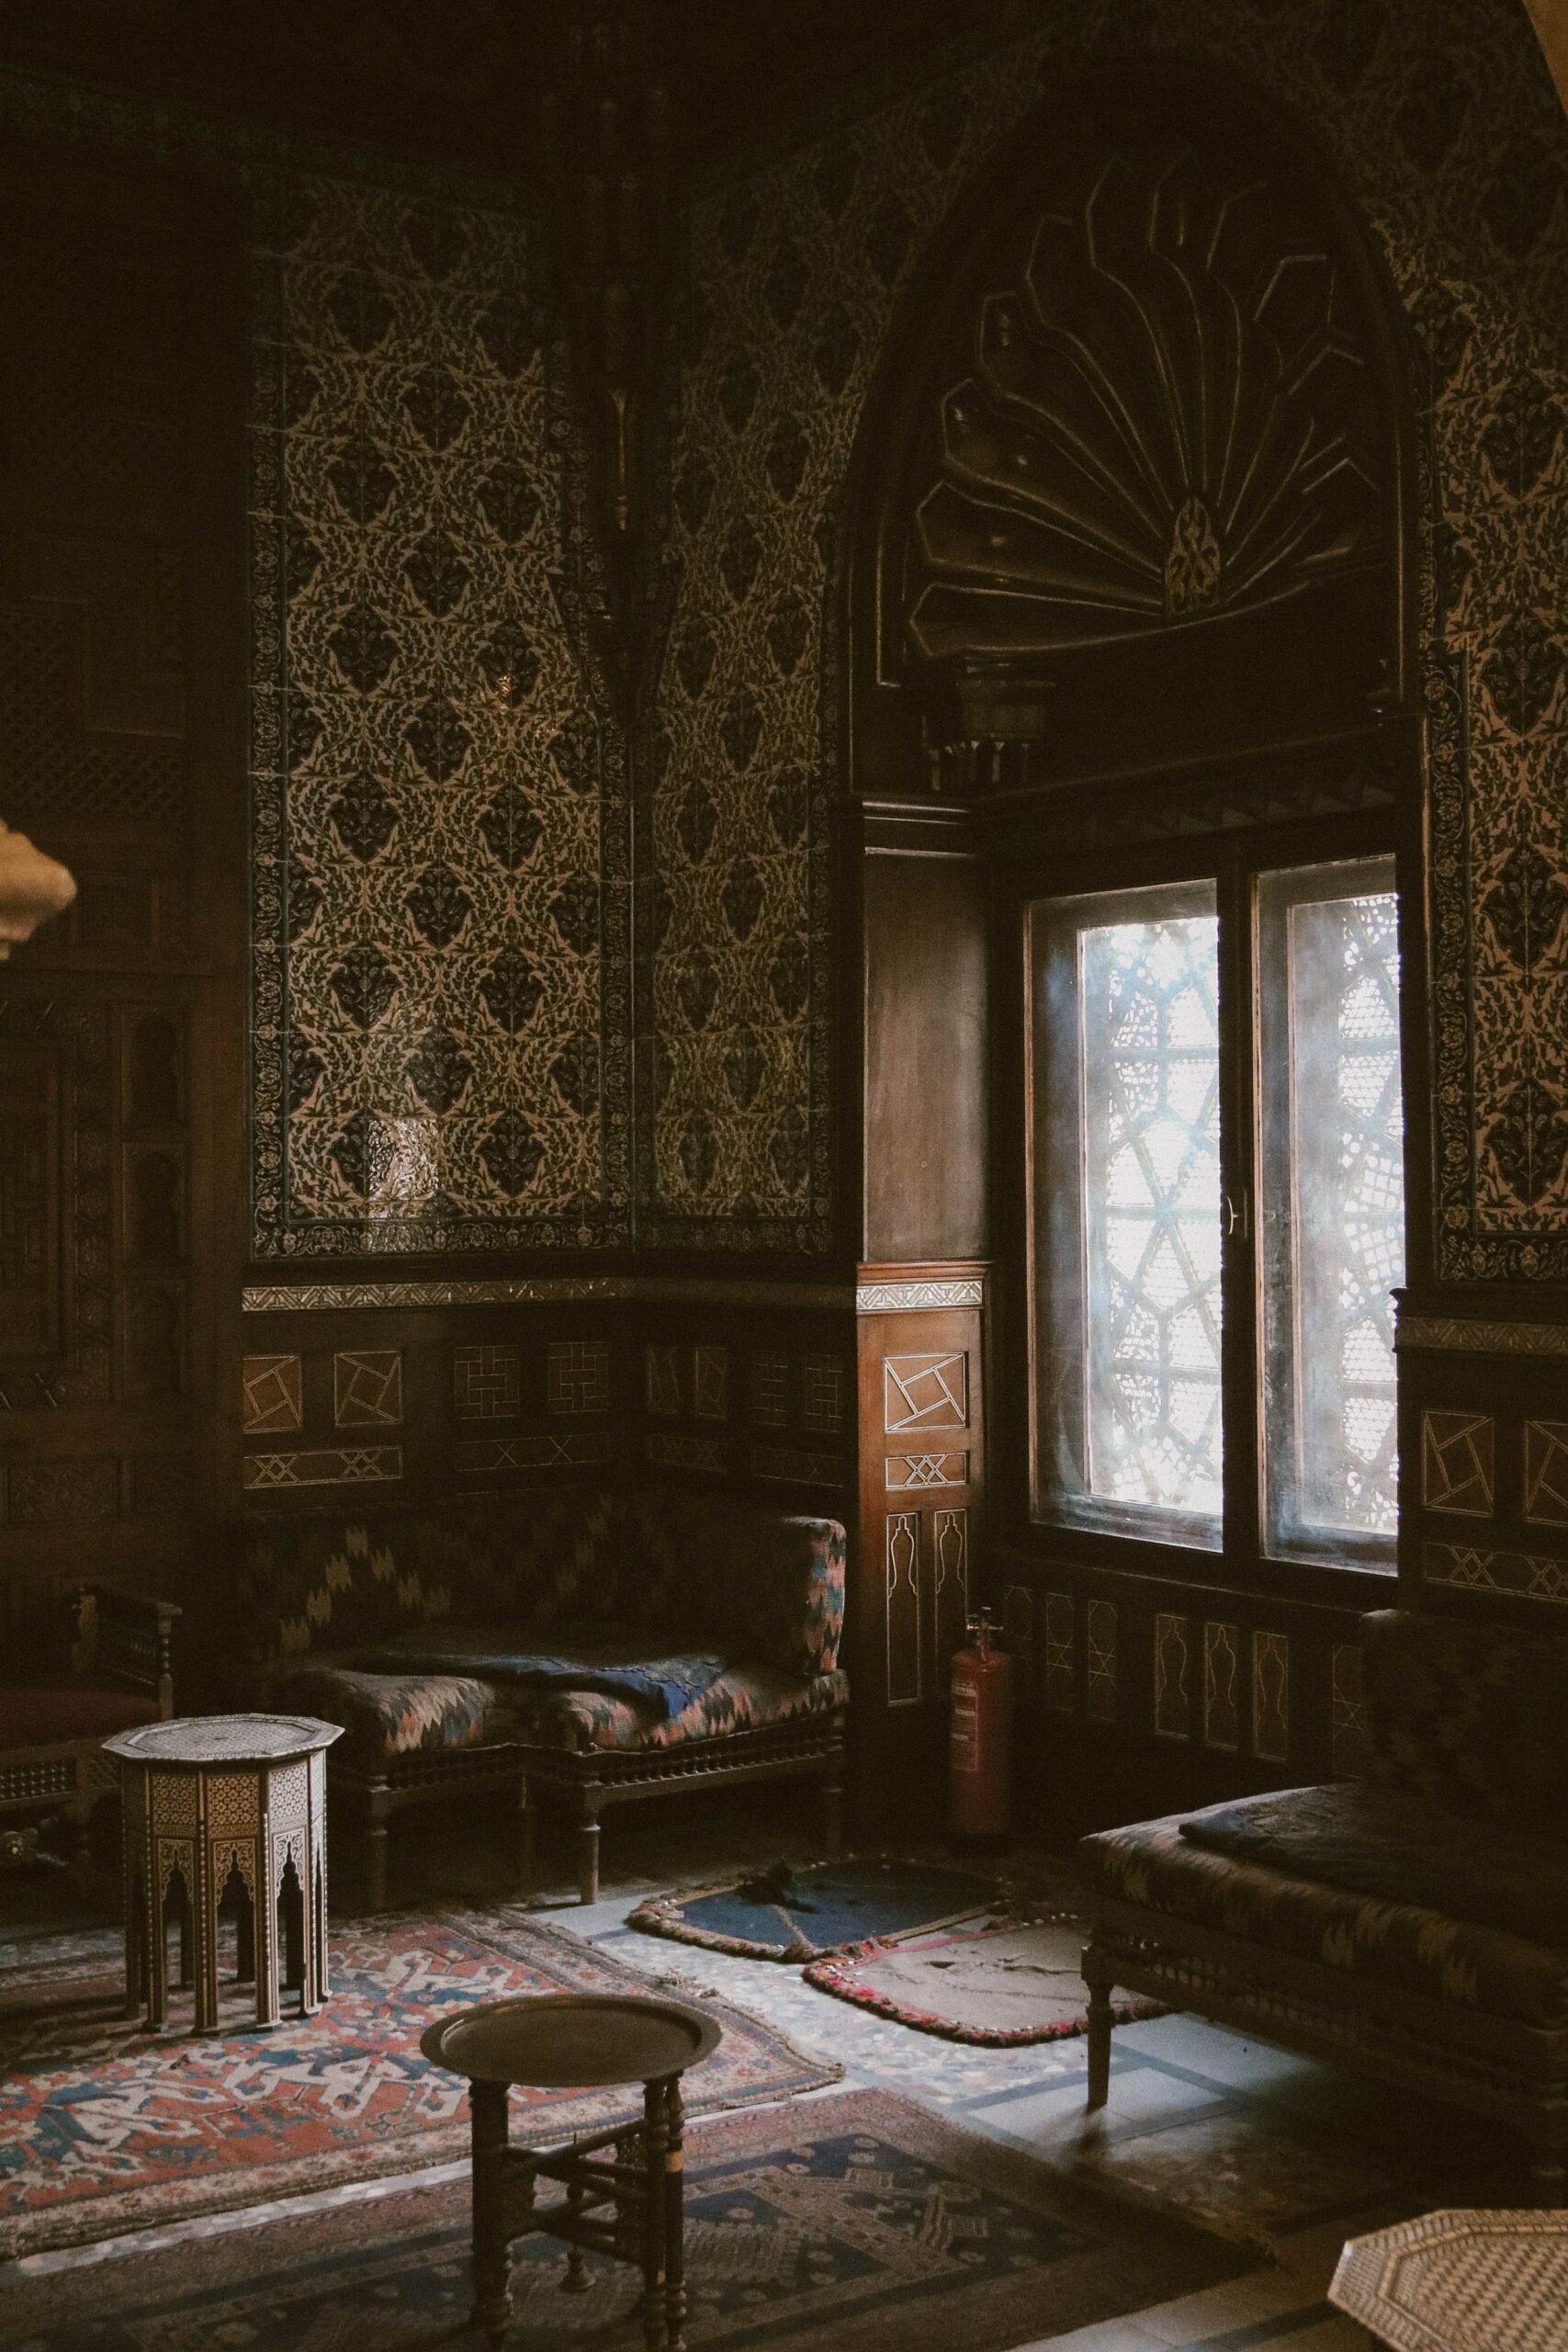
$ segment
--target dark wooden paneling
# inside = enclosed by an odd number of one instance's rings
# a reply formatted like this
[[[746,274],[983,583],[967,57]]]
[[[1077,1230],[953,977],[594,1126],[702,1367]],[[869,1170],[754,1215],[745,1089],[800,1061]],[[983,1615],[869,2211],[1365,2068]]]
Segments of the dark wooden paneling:
[[[986,916],[982,871],[976,863],[953,856],[873,850],[864,863],[865,1048],[864,1251],[867,1261],[943,1260],[981,1256],[987,1248],[987,1047]]]
[[[242,1019],[234,848],[244,797],[232,710],[243,648],[241,329],[244,282],[236,204],[178,174],[14,148],[0,181],[0,283],[10,327],[0,379],[0,767],[6,814],[75,872],[77,902],[15,956],[0,980],[0,1177],[7,1239],[0,1267],[0,1601],[13,1617],[89,1575],[176,1593],[214,1494],[218,1423],[209,1411],[220,1298],[238,1290],[238,1261],[215,1202],[232,1196],[240,1130],[231,1091]]]
[[[1406,1605],[1511,1613],[1548,1625],[1568,1623],[1568,1336],[1558,1295],[1542,1289],[1406,1292],[1402,1297],[1397,1337],[1401,1423],[1401,1587]]]
[[[937,1306],[859,1315],[860,1510],[850,1601],[853,1800],[862,1836],[932,1824],[944,1809],[948,1671],[979,1588],[985,1501],[983,1312],[979,1306]],[[976,1272],[974,1266],[863,1267],[863,1283],[928,1280],[934,1285]]]

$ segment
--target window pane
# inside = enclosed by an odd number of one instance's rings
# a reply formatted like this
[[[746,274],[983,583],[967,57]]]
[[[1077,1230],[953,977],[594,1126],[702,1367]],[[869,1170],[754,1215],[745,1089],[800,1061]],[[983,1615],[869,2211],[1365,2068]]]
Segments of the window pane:
[[[1051,1515],[1217,1546],[1222,1497],[1217,931],[1212,887],[1182,886],[1045,906],[1035,911],[1035,1183],[1037,1506]]]
[[[1397,908],[1391,860],[1262,876],[1259,886],[1260,1061],[1263,1121],[1262,1219],[1267,1410],[1264,1417],[1266,1524],[1273,1552],[1375,1567],[1393,1565],[1396,1504],[1395,1386],[1392,1291],[1404,1277],[1403,1118],[1398,1027]]]

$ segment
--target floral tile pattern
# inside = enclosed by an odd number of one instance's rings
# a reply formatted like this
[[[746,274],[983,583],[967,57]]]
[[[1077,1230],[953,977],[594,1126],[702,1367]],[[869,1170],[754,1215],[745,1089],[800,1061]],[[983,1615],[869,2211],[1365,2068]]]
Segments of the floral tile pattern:
[[[828,832],[844,716],[835,566],[854,436],[894,315],[956,194],[1051,80],[1127,40],[1122,12],[1096,7],[1068,14],[925,88],[908,86],[792,152],[754,162],[696,203],[669,462],[669,607],[643,836],[654,901],[638,999],[651,1083],[642,1117],[657,1239],[718,1246],[820,1245],[831,1221]],[[1561,553],[1568,539],[1568,130],[1524,12],[1506,0],[1440,0],[1416,14],[1331,8],[1305,0],[1150,0],[1139,30],[1148,49],[1196,49],[1258,82],[1315,130],[1372,225],[1408,315],[1425,482],[1420,622],[1430,750],[1440,1273],[1490,1278],[1568,1276],[1568,623]]]
[[[279,175],[257,203],[252,526],[255,1245],[259,1254],[602,1245],[624,1235],[627,1202],[625,793],[621,751],[580,652],[576,595],[587,549],[526,219],[321,178]]]

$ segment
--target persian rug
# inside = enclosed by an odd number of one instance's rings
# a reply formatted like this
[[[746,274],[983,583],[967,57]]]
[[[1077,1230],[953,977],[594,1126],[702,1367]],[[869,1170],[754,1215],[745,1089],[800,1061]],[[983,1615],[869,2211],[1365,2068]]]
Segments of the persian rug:
[[[1080,1921],[1066,1918],[1044,1922],[977,1926],[966,1932],[878,1943],[815,1962],[805,1970],[805,1980],[818,1989],[923,2032],[979,2046],[1020,2046],[1075,2036],[1087,2032],[1088,1991],[1079,1966],[1085,1929]],[[1112,2019],[1120,2025],[1164,2014],[1161,2005],[1140,1997],[1112,2002]]]
[[[695,2125],[686,2142],[685,2232],[691,2352],[832,2346],[834,2351],[989,2352],[1102,2320],[1239,2275],[1257,2265],[1255,2253],[1075,2184],[1028,2156],[973,2135],[891,2094],[853,2092]],[[462,2179],[338,2202],[297,2217],[205,2230],[178,2245],[0,2283],[0,2338],[39,2352],[205,2352],[221,2344],[260,2352],[409,2352],[469,2340],[468,2184]],[[537,2235],[514,2244],[508,2352],[642,2352],[636,2270],[590,2253],[584,2294],[561,2293],[566,2248]]]
[[[800,1866],[781,1861],[758,1873],[671,1894],[640,1905],[628,1917],[628,1927],[733,1955],[800,1963],[871,1940],[937,1929],[984,1913],[1001,1900],[996,1879],[942,1864],[886,1860],[848,1860]]]
[[[62,1938],[23,1948],[6,1973],[0,2021],[0,2255],[32,2251],[419,2167],[468,2154],[467,2083],[426,2063],[418,2047],[423,2027],[457,2005],[541,1992],[651,1992],[655,1980],[569,1934],[503,1909],[433,1916],[410,1913],[333,1926],[330,1999],[313,2018],[247,2031],[237,2003],[219,2033],[195,2037],[186,2023],[152,2033],[119,2014],[124,1975],[118,1933]],[[776,2098],[838,2080],[842,2069],[808,2059],[774,2029],[693,1986],[680,1987],[718,2014],[724,2036],[713,2055],[684,2078],[693,2112]],[[583,2093],[515,2090],[512,2102],[521,2135],[525,2107],[548,2108],[547,2137],[603,2126],[641,2112],[640,2086]]]

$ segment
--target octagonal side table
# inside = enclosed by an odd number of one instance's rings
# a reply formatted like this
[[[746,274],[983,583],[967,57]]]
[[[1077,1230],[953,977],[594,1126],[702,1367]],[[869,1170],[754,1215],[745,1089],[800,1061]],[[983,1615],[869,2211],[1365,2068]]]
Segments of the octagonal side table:
[[[1393,2352],[1555,2352],[1568,2341],[1568,2215],[1559,2210],[1441,2210],[1347,2242],[1328,2291],[1328,2301],[1368,2330],[1372,2342]]]
[[[236,1714],[177,1718],[116,1735],[102,1744],[119,1761],[122,1784],[127,2016],[145,2002],[149,2027],[162,2026],[169,2013],[165,1911],[172,1890],[183,1897],[181,1922],[182,1984],[194,1973],[195,2030],[212,2030],[220,2023],[219,1911],[233,1877],[243,1889],[238,1982],[254,1984],[256,2025],[281,2023],[280,1990],[298,1990],[299,2015],[310,2014],[327,1999],[325,1754],[342,1728],[312,1718]],[[280,1910],[286,1954],[281,1973],[276,1957]]]

